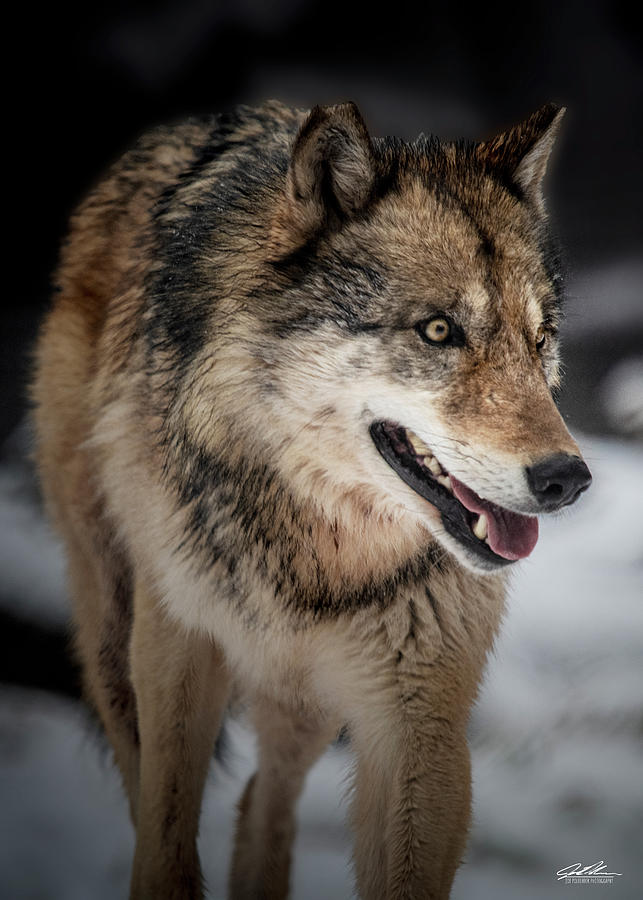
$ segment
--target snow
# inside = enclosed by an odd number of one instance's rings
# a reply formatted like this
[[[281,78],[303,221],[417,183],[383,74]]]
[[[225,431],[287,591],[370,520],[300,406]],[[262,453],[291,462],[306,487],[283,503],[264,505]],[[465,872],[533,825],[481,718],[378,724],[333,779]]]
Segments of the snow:
[[[12,446],[10,463],[0,466],[0,570],[2,574],[0,584],[0,604],[22,614],[31,615],[50,624],[62,623],[67,618],[63,556],[61,547],[36,502],[31,469],[22,459],[13,457],[21,448]]]
[[[596,334],[598,329],[634,331],[643,325],[643,305],[641,301],[641,286],[643,282],[643,259],[639,253],[630,257],[619,257],[610,264],[602,260],[599,265],[575,273],[570,286],[569,296],[566,306],[565,317],[573,323],[574,337]]]
[[[643,355],[638,357],[629,357],[622,360],[612,367],[601,385],[600,395],[608,420],[618,432],[641,438],[643,437]]]
[[[637,870],[643,839],[643,537],[639,511],[643,489],[643,457],[640,446],[602,438],[580,441],[594,475],[594,486],[573,509],[542,523],[541,539],[531,558],[520,564],[512,583],[509,610],[470,726],[474,783],[474,821],[467,858],[456,878],[452,900],[541,900],[589,891],[592,897],[629,900],[642,896]],[[48,694],[5,686],[0,692],[0,897],[9,900],[104,900],[126,896],[134,837],[117,775],[78,705]],[[29,488],[29,471],[14,458],[0,466],[0,559],[3,602],[36,616],[59,622],[65,612],[62,557]],[[349,834],[343,822],[350,757],[348,749],[332,747],[311,771],[299,809],[299,831],[294,857],[293,900],[341,900],[353,897]],[[254,740],[243,722],[232,722],[226,765],[213,764],[204,799],[200,845],[210,898],[224,898],[235,804],[254,764]],[[556,881],[557,870],[576,862],[586,865],[602,860],[619,875],[611,885],[571,886]]]

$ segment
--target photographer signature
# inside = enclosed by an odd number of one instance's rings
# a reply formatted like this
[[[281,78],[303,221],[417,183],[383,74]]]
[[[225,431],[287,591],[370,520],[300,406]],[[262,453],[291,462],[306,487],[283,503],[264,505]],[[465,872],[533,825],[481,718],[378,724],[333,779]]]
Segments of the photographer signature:
[[[604,871],[606,864],[602,861],[583,867],[581,863],[575,863],[563,868],[557,872],[558,880],[562,880],[568,877],[590,876],[601,877],[610,877],[620,875],[623,873],[610,872]]]

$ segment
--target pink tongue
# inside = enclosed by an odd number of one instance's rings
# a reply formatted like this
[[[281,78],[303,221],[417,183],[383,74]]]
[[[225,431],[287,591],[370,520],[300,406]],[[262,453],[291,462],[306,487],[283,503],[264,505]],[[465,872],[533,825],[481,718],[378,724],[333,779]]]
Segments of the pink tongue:
[[[455,497],[470,511],[479,514],[484,513],[488,520],[488,543],[495,553],[507,559],[514,560],[526,557],[530,554],[538,540],[538,521],[536,517],[527,516],[512,512],[479,497],[476,493],[450,474],[451,483]]]

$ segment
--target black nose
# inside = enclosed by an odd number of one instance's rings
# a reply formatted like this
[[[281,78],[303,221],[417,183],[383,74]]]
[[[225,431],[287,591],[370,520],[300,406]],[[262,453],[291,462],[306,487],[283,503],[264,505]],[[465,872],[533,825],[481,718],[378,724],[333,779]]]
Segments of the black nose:
[[[531,466],[526,467],[527,478],[530,489],[541,505],[544,511],[552,511],[574,502],[583,491],[587,489],[592,481],[592,477],[587,466],[583,460],[576,456],[563,453],[559,453],[544,459]]]

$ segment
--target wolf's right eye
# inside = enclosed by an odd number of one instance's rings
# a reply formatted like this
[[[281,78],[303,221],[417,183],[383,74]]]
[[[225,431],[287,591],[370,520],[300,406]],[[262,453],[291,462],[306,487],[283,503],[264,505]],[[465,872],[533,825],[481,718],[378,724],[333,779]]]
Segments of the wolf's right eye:
[[[450,326],[447,320],[441,317],[437,317],[426,323],[424,330],[426,337],[433,342],[437,343],[441,343],[447,340],[450,334]]]
[[[428,319],[417,323],[415,327],[421,338],[427,343],[434,345],[453,345],[460,346],[464,344],[464,335],[461,329],[447,317],[443,315],[438,315]]]

